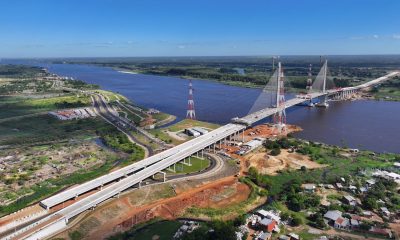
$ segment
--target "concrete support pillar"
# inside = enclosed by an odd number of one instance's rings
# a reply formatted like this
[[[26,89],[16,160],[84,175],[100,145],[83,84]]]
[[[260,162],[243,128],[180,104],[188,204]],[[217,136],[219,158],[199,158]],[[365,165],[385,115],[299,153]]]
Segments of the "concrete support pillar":
[[[214,143],[213,145],[213,150],[214,154],[216,152],[216,148]]]
[[[204,150],[202,148],[201,153],[201,158],[204,159]]]
[[[244,144],[244,138],[245,130],[243,130],[242,133],[242,141]]]
[[[141,185],[142,181],[140,181],[138,185],[139,190],[141,187]]]
[[[219,142],[219,149],[221,149],[222,148],[221,143],[221,139]]]

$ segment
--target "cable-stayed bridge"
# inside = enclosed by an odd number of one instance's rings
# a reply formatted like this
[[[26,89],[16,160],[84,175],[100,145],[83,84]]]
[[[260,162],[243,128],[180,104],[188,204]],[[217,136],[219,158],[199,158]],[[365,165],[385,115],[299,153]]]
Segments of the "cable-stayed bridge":
[[[98,191],[37,221],[16,230],[1,239],[44,239],[66,228],[70,219],[89,209],[93,208],[110,198],[117,196],[126,189],[136,186],[140,187],[143,180],[160,173],[165,175],[164,170],[179,162],[184,161],[194,155],[202,155],[205,149],[215,150],[217,145],[231,139],[238,140],[242,138],[246,127],[273,115],[279,130],[284,129],[286,114],[284,109],[319,98],[318,106],[328,107],[327,98],[345,99],[359,90],[377,85],[395,76],[400,75],[399,71],[392,72],[384,76],[355,87],[336,89],[332,88],[327,78],[327,62],[325,62],[312,87],[306,95],[300,95],[285,101],[283,92],[284,76],[281,64],[272,77],[261,95],[261,100],[270,99],[261,109],[252,109],[251,113],[241,118],[233,118],[232,122],[197,138],[191,140],[138,162],[80,185],[61,192],[40,202],[41,206],[47,210],[63,203],[71,199],[77,198],[83,194],[97,189]],[[109,108],[105,102],[102,107]]]

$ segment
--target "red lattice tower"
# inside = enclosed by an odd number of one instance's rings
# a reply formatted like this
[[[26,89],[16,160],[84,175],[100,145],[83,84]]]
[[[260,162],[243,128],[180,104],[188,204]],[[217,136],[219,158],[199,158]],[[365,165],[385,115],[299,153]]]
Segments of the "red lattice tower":
[[[276,101],[277,103],[276,105],[277,111],[274,115],[274,126],[278,133],[281,134],[282,132],[286,132],[286,114],[285,110],[286,106],[285,104],[284,85],[284,75],[283,70],[281,64],[281,62],[278,63],[277,85],[277,97]]]
[[[190,79],[189,86],[189,92],[188,103],[188,107],[186,117],[188,119],[195,119],[195,111],[194,106],[193,93],[193,89],[192,82]]]

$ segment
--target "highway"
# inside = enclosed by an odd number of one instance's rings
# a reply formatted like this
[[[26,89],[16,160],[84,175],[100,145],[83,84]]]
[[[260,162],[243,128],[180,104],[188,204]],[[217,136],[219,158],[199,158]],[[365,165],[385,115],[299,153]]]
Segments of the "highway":
[[[276,108],[266,108],[251,114],[242,118],[237,118],[234,123],[230,123],[203,135],[160,153],[133,164],[60,193],[44,200],[40,204],[45,208],[49,208],[93,189],[100,187],[109,182],[119,180],[110,186],[105,187],[101,190],[56,212],[29,226],[3,239],[42,239],[65,227],[69,219],[91,208],[96,206],[102,202],[119,194],[123,191],[135,185],[139,184],[144,180],[180,161],[224,139],[245,129],[250,123],[250,125],[272,115],[281,110]],[[357,89],[370,87],[380,83],[400,73],[394,72],[385,76],[361,85]],[[324,93],[312,93],[312,98],[335,94],[341,91],[351,91],[356,89],[351,88],[346,88],[339,90],[330,90]],[[294,98],[287,101],[284,107],[288,108],[298,104],[309,100],[310,99]],[[107,111],[107,106],[104,106],[104,110]]]
[[[204,145],[204,141],[207,144],[204,148],[210,145],[209,143],[217,139],[215,142],[220,140],[238,131],[237,129],[244,129],[244,126],[240,125],[235,127],[227,125],[213,131],[172,148],[166,150],[143,160],[115,171],[67,190],[46,199],[40,202],[41,207],[48,209],[91,190],[104,186],[106,184],[127,176],[152,165],[158,162],[176,154],[185,149],[189,149],[197,143]],[[232,133],[231,129],[234,129]],[[198,152],[196,151],[192,153]]]

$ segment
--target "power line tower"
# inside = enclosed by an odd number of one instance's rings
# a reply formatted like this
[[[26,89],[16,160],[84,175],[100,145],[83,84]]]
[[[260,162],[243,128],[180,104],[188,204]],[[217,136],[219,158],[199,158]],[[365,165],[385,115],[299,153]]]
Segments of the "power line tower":
[[[190,79],[189,86],[189,90],[188,103],[188,107],[186,117],[188,119],[195,119],[195,111],[194,106],[193,93],[193,89],[192,82]]]
[[[286,106],[285,104],[284,85],[284,75],[283,70],[281,64],[281,62],[278,63],[277,85],[277,94],[276,103],[277,113],[274,114],[274,126],[278,133],[279,134],[283,133],[281,132],[286,132],[286,114],[285,110]]]

